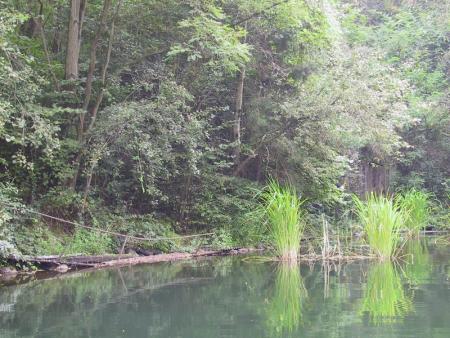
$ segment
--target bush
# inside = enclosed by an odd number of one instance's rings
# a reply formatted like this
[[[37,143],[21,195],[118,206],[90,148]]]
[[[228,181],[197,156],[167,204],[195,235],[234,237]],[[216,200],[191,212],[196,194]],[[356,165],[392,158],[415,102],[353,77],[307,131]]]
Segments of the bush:
[[[211,243],[212,248],[217,249],[227,249],[232,248],[236,246],[236,244],[230,231],[224,228],[223,228],[216,230],[216,231],[212,238]]]
[[[66,243],[67,248],[64,253],[67,254],[73,254],[78,253],[92,255],[110,253],[113,251],[113,240],[108,234],[95,231],[94,230],[78,229],[75,233],[73,237],[69,239],[67,245]]]
[[[57,234],[48,228],[47,224],[43,224],[36,221],[32,222],[23,220],[21,225],[15,228],[14,238],[14,242],[18,248],[22,251],[23,254],[30,255],[50,255],[63,253],[65,247],[64,242],[64,234]]]
[[[82,200],[81,195],[66,187],[59,187],[50,190],[42,199],[39,203],[42,212],[53,216],[68,220],[75,220],[79,218],[80,206],[81,208]]]
[[[5,239],[11,241],[14,230],[13,228],[14,220],[21,211],[23,204],[19,200],[17,196],[18,192],[16,187],[11,184],[7,183],[0,183],[0,239]]]
[[[256,244],[261,240],[263,230],[259,223],[246,217],[250,211],[254,210],[258,207],[258,203],[255,197],[260,188],[257,184],[246,179],[217,175],[214,177],[206,177],[202,184],[200,190],[195,193],[193,197],[194,201],[190,214],[191,221],[190,222],[191,227],[197,229],[227,229],[235,243],[242,246]]]
[[[450,201],[450,197],[448,200],[441,203],[436,201],[432,201],[430,209],[429,221],[429,225],[435,228],[442,230],[446,230],[450,229],[450,205],[447,203]]]
[[[178,249],[180,245],[180,240],[177,239],[177,235],[173,230],[172,226],[169,220],[165,219],[157,219],[151,215],[132,215],[127,217],[115,216],[110,222],[113,226],[113,231],[128,235],[137,237],[156,238],[162,237],[167,238],[173,238],[173,239],[158,241],[139,241],[129,242],[129,246],[133,246],[135,248],[139,248],[151,250],[158,250],[164,252],[169,252]],[[122,243],[116,242],[117,249]]]

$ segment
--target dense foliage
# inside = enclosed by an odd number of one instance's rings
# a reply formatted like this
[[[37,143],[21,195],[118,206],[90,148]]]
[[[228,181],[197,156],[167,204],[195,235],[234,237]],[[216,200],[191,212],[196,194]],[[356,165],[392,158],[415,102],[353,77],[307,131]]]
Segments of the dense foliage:
[[[19,212],[23,205],[55,216],[124,233],[151,235],[221,229],[211,241],[241,244],[257,239],[261,229],[247,224],[245,214],[257,207],[255,191],[271,177],[294,187],[308,201],[306,207],[314,213],[342,211],[351,200],[348,194],[413,187],[430,191],[445,209],[450,191],[450,155],[449,80],[450,68],[448,10],[442,1],[413,2],[407,1],[364,2],[355,1],[271,0],[164,0],[58,0],[24,1],[0,0],[0,227],[0,237],[14,242],[27,252],[63,247],[93,252],[114,250],[119,244],[116,238],[91,238],[73,227]],[[26,244],[31,232],[44,244],[52,235],[57,244],[43,249]],[[89,248],[92,241],[100,247]]]

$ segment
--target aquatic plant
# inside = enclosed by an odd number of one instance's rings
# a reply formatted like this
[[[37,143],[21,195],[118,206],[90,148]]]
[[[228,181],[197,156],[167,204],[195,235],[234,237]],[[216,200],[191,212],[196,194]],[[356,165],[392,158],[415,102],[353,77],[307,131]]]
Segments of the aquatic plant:
[[[356,197],[354,199],[356,207],[356,211],[363,226],[366,238],[372,252],[382,259],[389,259],[395,255],[398,242],[400,237],[399,232],[402,227],[404,222],[402,213],[392,198],[381,195],[376,195],[372,193],[367,196],[366,201],[362,201]]]
[[[427,193],[413,188],[404,193],[398,195],[396,201],[399,207],[404,213],[405,218],[404,221],[404,226],[408,231],[410,235],[414,236],[418,236],[419,232],[426,226],[429,218],[429,204],[430,195]]]
[[[394,321],[405,316],[409,312],[413,310],[412,300],[406,296],[399,275],[391,262],[387,261],[373,266],[369,272],[361,310],[362,314],[368,314],[370,321],[375,324],[379,324]]]
[[[296,260],[300,247],[300,241],[304,228],[303,212],[301,207],[303,203],[297,195],[294,188],[290,187],[282,187],[276,180],[271,180],[267,186],[260,195],[262,202],[261,209],[267,221],[269,237],[274,250],[277,257],[282,260]]]
[[[299,326],[302,321],[303,304],[304,300],[307,296],[307,291],[304,286],[299,267],[296,263],[288,262],[282,262],[277,268],[277,276],[275,281],[273,297],[269,304],[268,311],[268,326],[275,333],[272,335],[283,335],[283,333],[294,331]]]

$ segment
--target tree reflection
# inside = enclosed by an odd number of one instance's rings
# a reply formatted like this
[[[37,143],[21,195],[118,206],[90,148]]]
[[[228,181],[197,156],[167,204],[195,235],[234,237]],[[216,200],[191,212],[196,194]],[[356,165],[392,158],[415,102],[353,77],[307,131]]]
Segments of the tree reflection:
[[[105,321],[98,320],[97,313],[104,311],[112,304],[118,304],[123,303],[127,306],[133,306],[126,302],[134,295],[138,294],[142,298],[150,298],[152,291],[165,286],[173,280],[180,270],[180,265],[162,265],[151,269],[147,269],[136,267],[126,267],[114,270],[102,270],[89,273],[81,272],[43,281],[38,280],[25,284],[7,287],[0,289],[0,306],[3,310],[0,314],[0,337],[52,337],[57,336],[61,338],[70,337],[95,337],[94,333],[104,330]],[[73,323],[84,323],[80,327]]]

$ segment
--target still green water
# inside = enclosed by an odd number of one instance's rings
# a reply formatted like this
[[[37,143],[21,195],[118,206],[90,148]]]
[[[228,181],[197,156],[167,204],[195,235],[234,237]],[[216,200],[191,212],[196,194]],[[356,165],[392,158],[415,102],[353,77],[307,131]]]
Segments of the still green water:
[[[289,266],[272,263],[259,263],[239,257],[212,258],[194,261],[130,267],[69,275],[54,279],[38,280],[16,285],[4,285],[0,287],[0,337],[41,337],[45,338],[108,337],[246,337],[450,337],[450,247],[426,247],[417,241],[407,244],[406,250],[408,254],[400,264],[356,262],[338,265],[304,264]]]

